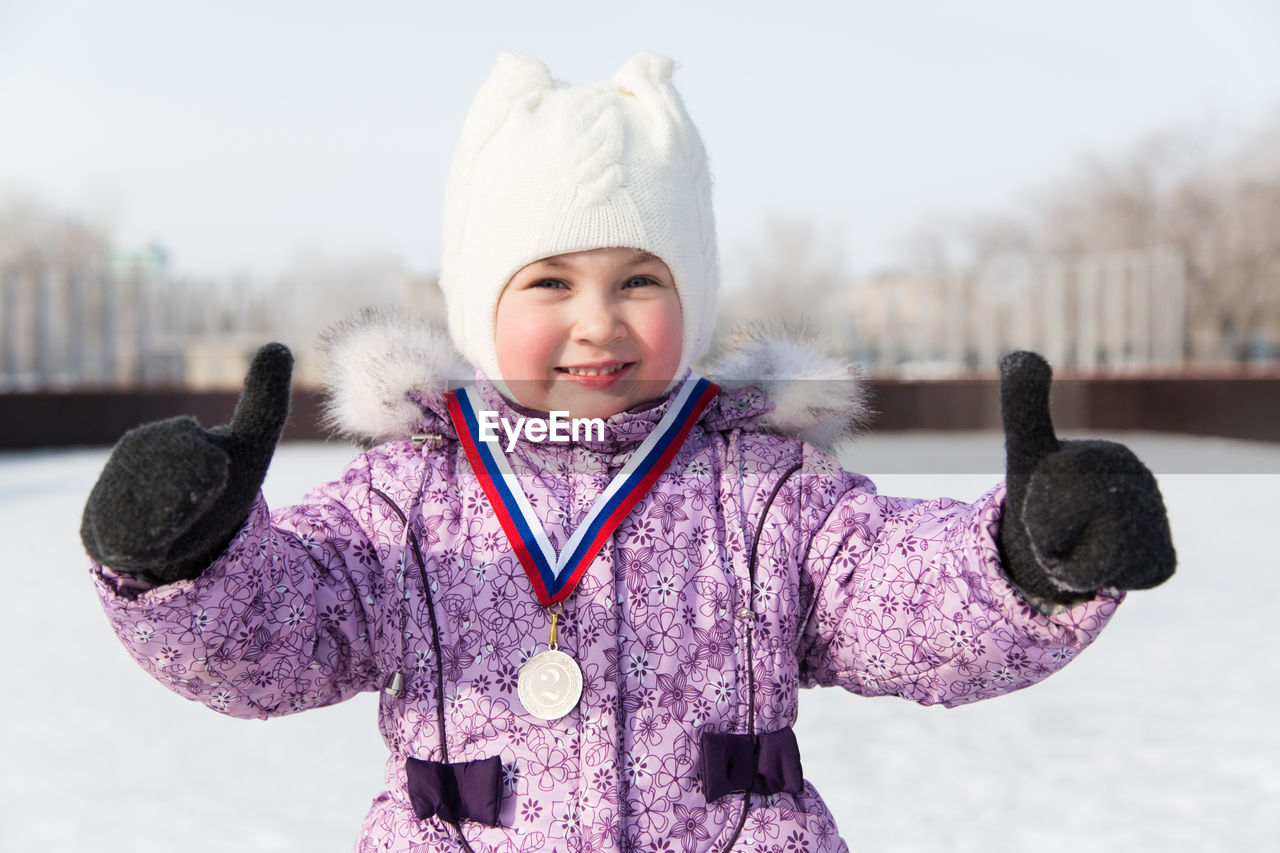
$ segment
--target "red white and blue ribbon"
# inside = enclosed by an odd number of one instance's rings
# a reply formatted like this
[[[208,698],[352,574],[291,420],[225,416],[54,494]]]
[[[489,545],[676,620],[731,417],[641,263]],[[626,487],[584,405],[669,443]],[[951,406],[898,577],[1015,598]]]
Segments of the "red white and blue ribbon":
[[[665,471],[706,406],[718,392],[720,387],[701,377],[691,374],[673,396],[665,415],[599,497],[558,556],[510,466],[498,440],[486,442],[479,440],[478,397],[474,389],[462,388],[446,394],[450,414],[466,454],[541,604],[551,606],[568,598],[603,545],[626,516]]]

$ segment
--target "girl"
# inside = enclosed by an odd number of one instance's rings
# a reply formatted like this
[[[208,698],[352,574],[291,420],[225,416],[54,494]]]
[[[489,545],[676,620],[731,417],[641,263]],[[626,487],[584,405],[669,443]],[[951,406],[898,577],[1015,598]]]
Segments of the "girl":
[[[1028,686],[1060,668],[1097,636],[1126,589],[1156,585],[1173,573],[1173,553],[1160,495],[1150,474],[1119,444],[1056,441],[1048,418],[1048,366],[1025,352],[1002,364],[1009,477],[975,504],[881,498],[865,478],[843,471],[823,450],[861,413],[852,371],[791,342],[755,335],[702,378],[688,370],[713,330],[717,267],[708,173],[700,139],[671,84],[671,61],[641,53],[603,83],[575,88],[553,82],[541,63],[503,53],[465,122],[447,190],[443,274],[451,339],[477,372],[473,385],[446,390],[462,369],[442,335],[374,314],[342,327],[329,342],[334,371],[332,421],[371,449],[300,505],[270,513],[257,492],[286,416],[291,358],[279,344],[257,354],[231,424],[206,431],[189,418],[144,425],[122,438],[87,503],[82,530],[99,593],[117,634],[147,671],[178,693],[233,716],[267,718],[381,689],[380,728],[390,751],[385,782],[362,826],[356,850],[609,850],[846,849],[821,798],[804,779],[793,731],[799,687],[821,685],[954,706]]]

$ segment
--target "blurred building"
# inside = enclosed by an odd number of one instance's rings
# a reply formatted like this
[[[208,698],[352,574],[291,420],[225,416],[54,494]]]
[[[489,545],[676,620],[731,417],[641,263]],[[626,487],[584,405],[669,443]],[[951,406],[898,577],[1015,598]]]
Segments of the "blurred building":
[[[311,262],[267,284],[246,280],[217,283],[186,280],[172,275],[163,250],[153,248],[102,263],[61,263],[44,258],[0,261],[0,390],[62,390],[74,388],[186,387],[206,391],[239,387],[254,349],[274,339],[290,345],[296,356],[295,382],[302,387],[318,385],[325,371],[318,345],[323,330],[366,306],[398,307],[431,319],[443,316],[442,298],[434,278],[410,275],[391,262],[335,264]]]
[[[1054,366],[1085,372],[1162,373],[1211,362],[1241,363],[1239,342],[1228,341],[1216,320],[1191,309],[1186,260],[1175,249],[1153,249],[1044,258],[1011,254],[968,271],[949,273],[893,273],[849,282],[833,262],[798,268],[782,258],[744,290],[726,292],[721,321],[725,331],[741,321],[768,318],[805,328],[823,338],[825,348],[844,353],[880,373],[904,376],[946,376],[993,369],[1002,353],[1019,348],[1041,351]],[[430,321],[443,322],[444,300],[434,277],[411,274],[392,258],[330,260],[315,255],[302,259],[273,281],[198,282],[175,277],[161,248],[98,259],[69,256],[0,256],[0,391],[178,386],[201,390],[238,389],[254,349],[275,339],[295,350],[297,385],[316,387],[326,371],[318,345],[325,329],[368,306],[396,307]],[[1261,335],[1244,350],[1249,361],[1280,359],[1280,328]]]
[[[1052,364],[1087,371],[1167,370],[1183,366],[1190,359],[1187,284],[1182,256],[1167,249],[1085,255],[1077,258],[1036,259],[1014,256],[986,265],[968,274],[889,274],[848,285],[840,292],[841,337],[850,342],[853,357],[877,370],[924,374],[993,367],[1003,353],[1017,348],[1041,351]]]

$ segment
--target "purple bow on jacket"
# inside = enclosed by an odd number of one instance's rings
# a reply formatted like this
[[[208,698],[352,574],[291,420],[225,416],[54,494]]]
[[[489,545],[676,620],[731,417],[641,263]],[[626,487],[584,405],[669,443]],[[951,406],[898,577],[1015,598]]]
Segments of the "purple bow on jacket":
[[[702,759],[701,775],[706,801],[711,802],[728,793],[747,792],[766,794],[784,793],[799,794],[803,792],[803,774],[797,741],[791,728],[787,727],[778,731],[756,735],[721,733],[704,730],[701,736]]]
[[[455,824],[462,820],[470,820],[489,826],[499,825],[498,813],[501,797],[501,764],[499,756],[484,759],[458,763],[444,763],[410,757],[406,759],[409,798],[415,813],[421,821],[434,816]]]

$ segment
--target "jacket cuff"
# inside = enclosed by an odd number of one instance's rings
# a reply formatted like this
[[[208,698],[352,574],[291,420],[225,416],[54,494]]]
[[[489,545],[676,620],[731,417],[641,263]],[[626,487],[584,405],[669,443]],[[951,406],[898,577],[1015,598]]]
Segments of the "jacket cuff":
[[[995,553],[1001,579],[1009,588],[1012,599],[1026,610],[1046,618],[1050,623],[1072,625],[1080,621],[1072,616],[1101,608],[1109,610],[1124,599],[1124,591],[1106,588],[1100,589],[1089,596],[1070,603],[1062,603],[1046,600],[1024,590],[1015,582],[1003,566],[998,542],[999,526],[1003,523],[1004,505],[1006,494],[1006,483],[1002,480],[978,502],[988,507],[987,518],[995,523],[989,525],[992,549]]]
[[[89,570],[104,603],[137,603],[143,606],[162,603],[189,593],[195,588],[201,577],[179,580],[166,584],[157,584],[129,573],[113,569],[88,558]],[[247,528],[252,528],[256,519],[268,517],[269,510],[260,491],[242,525],[230,539],[228,549],[245,536]],[[212,566],[227,555],[225,549],[223,553],[208,564]]]

